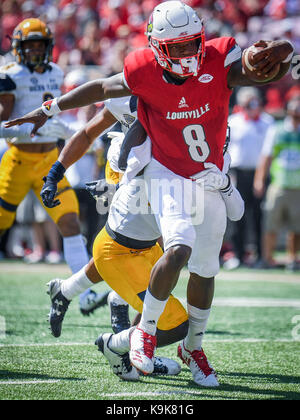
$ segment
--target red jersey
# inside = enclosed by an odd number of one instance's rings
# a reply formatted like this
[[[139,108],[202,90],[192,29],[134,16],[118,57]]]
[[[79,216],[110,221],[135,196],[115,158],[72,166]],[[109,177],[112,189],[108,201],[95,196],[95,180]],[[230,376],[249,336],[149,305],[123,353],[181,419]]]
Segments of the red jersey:
[[[225,143],[231,91],[227,86],[227,74],[231,63],[239,59],[241,55],[241,51],[232,37],[221,37],[207,42],[204,60],[197,77],[189,77],[180,85],[167,82],[163,73],[163,69],[157,62],[151,49],[147,48],[134,51],[127,56],[124,63],[124,76],[128,86],[134,95],[138,96],[138,118],[147,132],[152,142],[152,154],[155,159],[175,173],[184,177],[188,178],[204,169],[204,162],[212,162],[222,169],[223,165],[223,148]]]

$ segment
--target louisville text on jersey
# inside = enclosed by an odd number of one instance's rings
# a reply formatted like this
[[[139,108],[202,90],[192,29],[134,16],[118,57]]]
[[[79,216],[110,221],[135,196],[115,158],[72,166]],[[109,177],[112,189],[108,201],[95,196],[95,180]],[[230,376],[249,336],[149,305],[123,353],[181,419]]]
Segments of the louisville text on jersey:
[[[204,105],[206,106],[200,106],[200,107],[190,111],[185,111],[177,112],[167,111],[166,118],[167,119],[175,120],[178,119],[197,119],[201,117],[210,110],[209,105],[209,103],[208,103]]]

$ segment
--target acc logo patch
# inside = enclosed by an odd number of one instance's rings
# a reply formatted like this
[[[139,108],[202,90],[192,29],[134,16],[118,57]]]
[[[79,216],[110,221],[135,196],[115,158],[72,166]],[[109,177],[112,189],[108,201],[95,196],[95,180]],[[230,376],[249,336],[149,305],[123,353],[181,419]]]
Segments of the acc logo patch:
[[[214,77],[212,75],[208,74],[204,74],[202,75],[198,78],[199,82],[204,83],[209,83]]]

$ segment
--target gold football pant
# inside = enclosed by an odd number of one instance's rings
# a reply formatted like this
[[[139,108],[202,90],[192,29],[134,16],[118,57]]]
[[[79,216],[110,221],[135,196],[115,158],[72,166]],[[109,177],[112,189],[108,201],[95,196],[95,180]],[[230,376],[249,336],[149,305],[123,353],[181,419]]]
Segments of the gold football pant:
[[[93,257],[96,268],[103,280],[127,302],[140,313],[142,313],[143,305],[143,301],[149,282],[152,268],[157,261],[161,256],[164,253],[158,244],[150,248],[142,249],[133,249],[122,246],[112,239],[108,234],[104,227],[96,237],[93,247]],[[179,326],[188,319],[187,312],[179,301],[171,295],[166,305],[165,309],[158,322],[158,328],[161,330],[169,330]]]
[[[105,171],[105,178],[107,183],[112,184],[116,184],[120,182],[122,178],[122,173],[115,172],[111,167],[109,161],[106,162]]]
[[[53,163],[57,160],[58,152],[57,148],[45,153],[31,153],[20,151],[16,146],[11,146],[9,150],[3,156],[0,166],[0,229],[7,229],[11,227],[14,221],[17,208],[31,188],[43,206],[40,194],[43,185],[43,177],[47,175]],[[58,191],[57,195],[62,204],[53,208],[48,208],[44,207],[55,223],[64,215],[68,213],[75,213],[79,214],[79,207],[77,198],[66,178],[63,178],[58,184]]]

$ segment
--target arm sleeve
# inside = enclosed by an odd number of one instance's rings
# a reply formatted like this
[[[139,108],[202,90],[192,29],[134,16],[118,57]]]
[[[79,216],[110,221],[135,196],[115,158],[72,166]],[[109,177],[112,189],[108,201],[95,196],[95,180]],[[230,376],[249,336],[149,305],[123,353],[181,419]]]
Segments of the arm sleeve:
[[[229,38],[229,49],[225,57],[224,63],[224,67],[228,67],[229,66],[240,59],[242,55],[242,52],[240,47],[236,42],[234,38]]]
[[[34,125],[30,123],[26,123],[18,126],[19,125],[13,126],[8,128],[4,127],[4,125],[6,121],[2,121],[0,124],[0,138],[4,138],[8,139],[15,138],[28,138],[31,143],[31,139],[30,134],[32,130],[33,126]]]
[[[231,184],[229,189],[225,192],[221,192],[221,195],[225,203],[226,208],[227,216],[231,221],[237,221],[241,219],[244,213],[245,205],[244,206],[244,201],[241,196],[238,190]]]
[[[131,90],[132,94],[138,96],[143,90],[145,86],[145,82],[147,79],[147,75],[149,72],[148,63],[149,65],[149,59],[152,53],[150,48],[133,51],[127,55],[124,61],[123,77],[126,88],[127,87]]]

